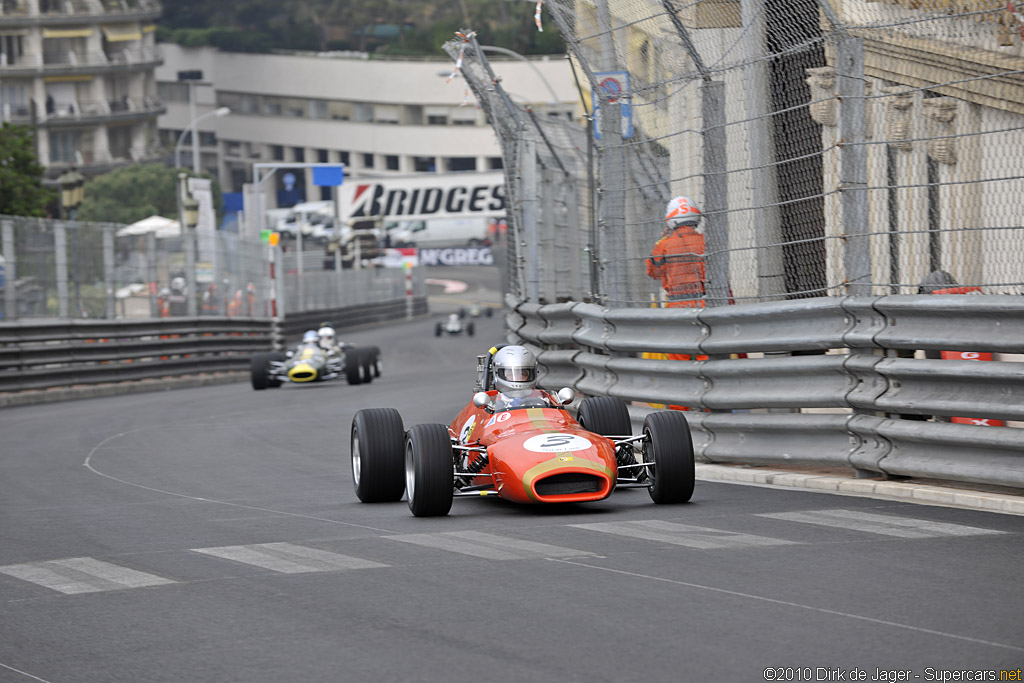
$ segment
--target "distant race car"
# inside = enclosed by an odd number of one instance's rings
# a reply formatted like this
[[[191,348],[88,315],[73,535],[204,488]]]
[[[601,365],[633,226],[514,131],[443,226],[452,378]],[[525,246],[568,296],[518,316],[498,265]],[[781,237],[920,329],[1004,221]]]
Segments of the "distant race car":
[[[488,306],[484,306],[480,301],[474,301],[470,306],[460,309],[459,314],[461,318],[471,317],[472,318],[477,318],[482,316],[491,317],[493,316],[493,309]]]
[[[654,503],[686,503],[692,496],[695,479],[694,451],[687,421],[682,411],[660,411],[647,415],[640,435],[633,435],[626,403],[612,396],[583,398],[574,419],[564,407],[575,399],[572,390],[566,387],[554,395],[537,390],[518,407],[504,407],[493,384],[488,356],[480,358],[477,393],[449,424],[418,424],[405,431],[401,415],[393,408],[362,409],[355,414],[350,435],[352,472],[357,497],[363,502],[399,501],[405,493],[414,516],[448,515],[455,497],[492,496],[520,503],[554,503],[600,501],[618,489],[646,487]]]
[[[314,342],[305,342],[289,353],[273,352],[255,353],[251,361],[251,381],[253,389],[260,390],[279,387],[285,382],[300,384],[318,382],[345,377],[349,384],[370,383],[374,377],[380,377],[380,353],[377,347],[357,347],[345,344],[340,346],[333,352],[326,351]]]
[[[438,321],[435,326],[435,336],[439,337],[443,335],[459,335],[464,332],[469,336],[473,336],[475,331],[473,321],[469,321],[464,323],[459,314],[452,312],[444,322]]]

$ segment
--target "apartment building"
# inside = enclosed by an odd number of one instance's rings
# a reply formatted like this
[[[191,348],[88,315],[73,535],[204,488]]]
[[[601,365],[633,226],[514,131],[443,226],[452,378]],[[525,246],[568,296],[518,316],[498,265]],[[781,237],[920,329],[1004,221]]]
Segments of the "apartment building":
[[[88,176],[106,172],[117,166],[154,159],[158,154],[157,119],[166,109],[156,95],[155,70],[161,63],[154,36],[155,22],[162,12],[157,0],[0,0],[0,121],[34,126],[39,160],[47,169],[47,178],[51,180],[72,165]]]
[[[198,132],[200,168],[217,176],[225,192],[238,192],[253,179],[252,164],[276,162],[344,163],[348,176],[406,175],[421,172],[487,171],[502,169],[501,151],[495,134],[462,78],[448,80],[454,65],[450,59],[369,59],[367,54],[255,54],[225,53],[213,48],[185,48],[172,44],[161,44],[163,63],[156,70],[158,94],[168,107],[158,123],[165,144],[180,149],[181,166],[192,167],[192,145],[187,131],[194,120]],[[538,116],[573,117],[579,114],[579,97],[568,61],[560,57],[517,59],[502,57],[494,62],[495,72],[515,100],[532,104]],[[329,189],[312,186],[312,172],[293,171],[288,179],[305,201],[329,199]],[[277,191],[283,191],[286,174],[277,174]],[[230,108],[230,116],[211,116],[218,108]],[[179,80],[179,75],[199,76],[201,80]]]

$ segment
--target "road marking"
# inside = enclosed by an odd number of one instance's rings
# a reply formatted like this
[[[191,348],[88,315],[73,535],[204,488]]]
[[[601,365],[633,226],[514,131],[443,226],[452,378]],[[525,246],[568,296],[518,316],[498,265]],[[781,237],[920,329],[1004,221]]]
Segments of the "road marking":
[[[594,531],[701,549],[714,549],[765,546],[787,545],[796,543],[791,541],[697,526],[687,525],[655,520],[648,521],[614,522],[569,525],[574,527]]]
[[[269,570],[282,573],[303,573],[386,567],[387,565],[363,559],[287,543],[268,543],[253,545],[190,549],[195,552],[256,566]]]
[[[1005,532],[996,530],[910,518],[906,518],[842,509],[827,509],[801,512],[769,513],[755,515],[762,517],[859,531],[903,538],[926,538],[946,536],[966,536],[1000,534]]]
[[[414,534],[382,537],[393,540],[492,560],[512,560],[542,558],[563,558],[592,556],[592,553],[563,547],[511,538],[503,536],[473,531],[462,531],[431,534]]]
[[[0,573],[30,582],[66,594],[75,594],[172,584],[176,582],[169,579],[87,557],[77,557],[58,560],[10,565],[0,567]]]

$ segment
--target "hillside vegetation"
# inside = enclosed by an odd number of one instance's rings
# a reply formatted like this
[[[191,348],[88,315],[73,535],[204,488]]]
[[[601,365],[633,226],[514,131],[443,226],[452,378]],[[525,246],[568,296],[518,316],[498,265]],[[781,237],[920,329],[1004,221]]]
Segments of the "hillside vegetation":
[[[237,0],[217,3],[206,0],[165,0],[158,36],[162,40],[189,46],[211,45],[226,51],[267,52],[274,50],[352,50],[377,54],[443,56],[442,46],[457,30],[468,29],[476,31],[481,44],[497,45],[524,54],[558,54],[566,50],[550,16],[544,15],[544,32],[538,32],[534,20],[535,2],[526,0],[294,0],[284,3],[279,0]]]

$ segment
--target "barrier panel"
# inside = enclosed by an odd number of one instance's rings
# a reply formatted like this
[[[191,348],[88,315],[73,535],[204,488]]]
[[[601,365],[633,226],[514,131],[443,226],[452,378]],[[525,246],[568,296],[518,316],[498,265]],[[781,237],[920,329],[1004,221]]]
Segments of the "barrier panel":
[[[541,367],[541,383],[551,391],[568,385],[585,395],[614,395],[628,401],[634,422],[652,410],[648,403],[686,406],[698,410],[687,413],[699,458],[712,462],[790,463],[847,466],[867,474],[930,477],[1024,488],[1024,363],[1007,360],[986,361],[906,357],[915,350],[970,349],[972,354],[1024,353],[1024,298],[995,295],[966,297],[954,295],[895,295],[879,297],[822,298],[700,309],[614,309],[588,303],[532,304],[512,301],[513,335],[536,351]],[[646,356],[671,353],[708,354],[707,361],[680,361]],[[745,352],[749,358],[729,358]]]

